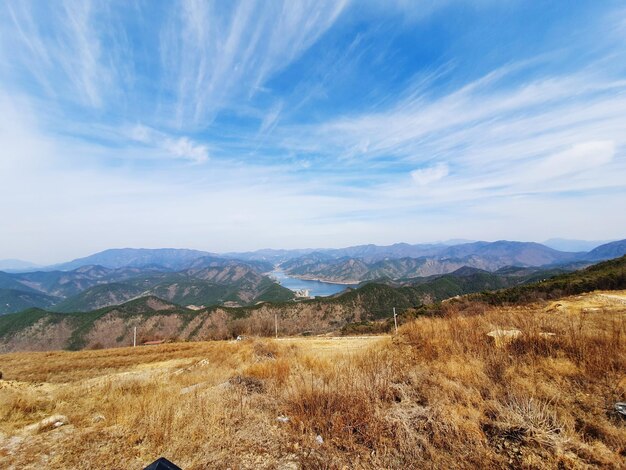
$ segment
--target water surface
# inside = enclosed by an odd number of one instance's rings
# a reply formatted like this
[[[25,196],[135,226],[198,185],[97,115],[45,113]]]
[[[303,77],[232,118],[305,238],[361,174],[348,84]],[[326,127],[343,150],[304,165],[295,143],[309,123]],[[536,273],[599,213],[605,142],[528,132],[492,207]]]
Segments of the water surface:
[[[301,279],[290,276],[281,270],[275,270],[270,273],[270,276],[278,281],[282,286],[294,291],[301,289],[308,289],[311,296],[329,296],[342,291],[351,285],[339,284],[308,280]]]

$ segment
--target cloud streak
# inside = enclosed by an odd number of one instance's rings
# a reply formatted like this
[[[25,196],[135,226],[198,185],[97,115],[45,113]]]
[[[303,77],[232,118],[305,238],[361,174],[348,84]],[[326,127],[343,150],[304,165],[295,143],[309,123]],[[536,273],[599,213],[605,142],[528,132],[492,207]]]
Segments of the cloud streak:
[[[15,66],[4,73],[13,74],[13,80],[23,80],[26,75],[32,75],[47,94],[56,98],[77,102],[93,107],[101,107],[103,90],[111,80],[110,70],[103,63],[100,40],[94,22],[96,7],[93,2],[65,0],[59,5],[10,1],[6,3],[7,18],[0,29],[0,38],[5,45],[4,55],[10,54]],[[27,54],[13,53],[26,47]]]
[[[165,68],[172,71],[172,89],[176,97],[176,114],[179,124],[190,121],[198,126],[212,121],[218,112],[233,100],[246,98],[257,93],[273,74],[285,68],[311,46],[337,19],[347,4],[347,0],[335,1],[304,1],[300,2],[282,1],[271,2],[249,1],[231,2],[227,12],[217,13],[213,4],[196,0],[181,2],[180,14],[163,36],[161,47]]]

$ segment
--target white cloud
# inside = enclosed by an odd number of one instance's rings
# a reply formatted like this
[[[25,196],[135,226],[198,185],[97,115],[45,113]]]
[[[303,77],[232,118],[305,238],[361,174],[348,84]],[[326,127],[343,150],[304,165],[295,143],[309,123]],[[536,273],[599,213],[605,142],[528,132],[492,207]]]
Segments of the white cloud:
[[[442,179],[448,175],[449,171],[448,165],[445,163],[438,163],[436,165],[419,169],[414,170],[410,173],[413,180],[418,186],[425,186]]]
[[[565,151],[549,156],[539,163],[533,171],[537,178],[544,179],[548,179],[560,176],[569,175],[581,172],[605,165],[612,161],[615,154],[615,143],[612,141],[593,141],[575,144]]]
[[[140,124],[133,127],[128,133],[130,138],[136,141],[161,150],[171,157],[189,160],[197,164],[205,162],[209,159],[209,150],[207,145],[197,143],[186,137],[173,137]]]
[[[164,141],[164,148],[172,154],[177,157],[191,160],[197,163],[201,163],[207,161],[209,157],[207,146],[196,144],[186,137],[182,137],[177,139],[171,139],[169,138]]]

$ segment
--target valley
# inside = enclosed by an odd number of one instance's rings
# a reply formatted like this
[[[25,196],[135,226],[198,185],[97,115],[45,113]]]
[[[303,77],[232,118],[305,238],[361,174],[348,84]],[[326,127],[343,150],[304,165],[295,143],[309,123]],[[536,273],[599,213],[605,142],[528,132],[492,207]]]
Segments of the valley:
[[[508,242],[476,242],[457,245],[419,245],[399,244],[387,246],[366,245],[339,249],[313,250],[260,250],[256,252],[221,254],[186,249],[113,249],[32,272],[0,272],[0,314],[12,313],[31,308],[40,308],[61,312],[89,311],[120,304],[146,296],[154,296],[181,306],[201,306],[247,307],[263,302],[278,302],[294,300],[294,290],[307,289],[310,296],[331,296],[371,281],[396,287],[423,284],[433,281],[433,276],[443,276],[471,268],[498,276],[481,288],[488,289],[505,287],[582,268],[599,261],[620,256],[626,253],[626,240],[605,244],[586,253],[561,252],[536,243]],[[466,289],[456,289],[454,295],[471,292]],[[433,295],[432,299],[442,300],[439,295]],[[519,269],[514,276],[512,269]]]
[[[498,273],[491,273],[473,268],[463,268],[449,274],[392,283],[370,283],[332,296],[298,300],[265,301],[243,307],[219,306],[188,308],[154,295],[148,295],[120,304],[87,311],[64,312],[35,308],[0,316],[0,352],[59,349],[86,349],[120,347],[132,344],[133,330],[137,328],[140,344],[147,341],[194,341],[231,339],[240,335],[273,336],[277,326],[280,336],[390,332],[393,326],[392,311],[396,309],[401,323],[423,315],[439,315],[450,306],[467,302],[476,305],[494,305],[521,304],[604,289],[617,290],[626,288],[626,256],[569,273],[522,268],[507,268]],[[211,268],[211,279],[224,271]],[[246,279],[235,272],[235,278]]]

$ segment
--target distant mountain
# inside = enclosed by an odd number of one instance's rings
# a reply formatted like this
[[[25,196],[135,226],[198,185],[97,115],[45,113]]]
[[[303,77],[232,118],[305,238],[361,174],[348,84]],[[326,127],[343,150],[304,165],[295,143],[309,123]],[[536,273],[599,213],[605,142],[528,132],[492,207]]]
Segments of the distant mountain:
[[[476,242],[478,240],[458,239],[450,239],[441,242],[439,243],[447,246],[451,246],[463,244],[472,243]]]
[[[4,259],[0,261],[0,271],[23,271],[36,269],[40,267],[34,263],[17,259]]]
[[[594,261],[605,260],[616,258],[622,256],[626,254],[626,239],[612,242],[597,247],[581,257],[586,260]]]
[[[274,250],[259,250],[254,252],[240,253],[229,253],[223,256],[246,260],[265,260],[279,264],[283,264],[295,259],[304,259],[315,258],[319,261],[334,259],[339,260],[347,258],[359,259],[367,263],[372,263],[388,259],[413,258],[436,258],[465,257],[473,254],[478,255],[489,255],[493,257],[507,255],[511,261],[520,262],[526,264],[549,263],[571,258],[571,253],[561,254],[551,248],[537,243],[504,241],[490,242],[470,242],[466,240],[457,239],[443,242],[424,244],[397,243],[392,245],[382,246],[372,244],[333,249]],[[587,250],[570,250],[574,252]]]
[[[544,245],[559,251],[572,252],[587,252],[603,244],[610,242],[610,240],[596,241],[580,240],[557,238],[553,238],[541,243]]]
[[[465,266],[490,271],[495,271],[506,266],[519,266],[523,267],[553,265],[578,260],[581,254],[561,252],[536,243],[498,241],[496,242],[476,242],[447,247],[433,247],[427,248],[436,251],[434,255],[415,258],[393,258],[376,261],[368,261],[361,258],[346,258],[334,259],[326,252],[316,252],[285,262],[281,266],[288,274],[305,279],[315,279],[336,282],[352,283],[385,278],[396,279],[411,277],[420,277],[450,273]]]
[[[601,242],[589,242],[560,239],[553,239],[548,241],[561,248],[570,247],[569,251],[563,251],[538,243],[507,241],[486,242],[482,241],[467,243],[463,240],[449,240],[445,242],[422,244],[398,243],[386,246],[370,244],[339,248],[308,249],[266,249],[249,252],[236,252],[217,254],[204,251],[183,249],[112,249],[47,268],[47,270],[60,270],[67,271],[88,265],[98,265],[112,269],[124,267],[147,267],[164,268],[176,271],[201,264],[210,265],[222,265],[226,260],[246,262],[262,272],[270,272],[275,265],[287,263],[292,260],[314,258],[320,261],[358,259],[368,264],[391,259],[411,258],[446,259],[459,259],[476,256],[484,260],[483,266],[490,270],[489,263],[503,266],[507,264],[533,266],[558,263],[580,259],[573,255],[588,250],[578,249],[588,247],[595,248]]]
[[[227,258],[249,261],[254,260],[268,262],[272,264],[278,264],[290,259],[302,256],[318,250],[312,249],[263,249],[250,252],[231,252],[220,255]]]
[[[57,270],[72,270],[87,265],[99,265],[108,268],[135,267],[158,266],[175,270],[185,268],[194,261],[203,257],[216,257],[216,255],[208,252],[186,249],[172,249],[168,248],[160,249],[143,249],[126,248],[122,249],[110,249],[82,258],[76,259],[67,263],[56,265],[51,267]]]
[[[358,258],[370,263],[386,259],[409,258],[415,258],[433,256],[437,255],[447,247],[443,244],[417,244],[413,245],[405,243],[397,243],[389,246],[380,246],[369,244],[339,249],[325,250],[320,250],[321,252],[329,255],[335,258]]]
[[[506,241],[505,240],[493,242],[477,242],[452,246],[439,253],[438,258],[462,258],[470,256],[476,256],[501,267],[505,265],[532,266],[539,266],[568,261],[576,258],[576,253],[562,252],[545,246],[538,243],[526,242]]]
[[[291,260],[281,265],[281,268],[291,275],[306,279],[323,280],[331,282],[356,283],[366,279],[365,276],[370,271],[370,267],[361,259],[349,258],[334,259],[326,254],[317,252],[302,257]]]
[[[274,265],[270,262],[261,260],[251,260],[231,259],[224,257],[206,256],[194,260],[188,265],[185,268],[189,270],[196,270],[211,267],[221,267],[229,265],[246,265],[262,273],[266,273],[270,272],[274,269]]]

